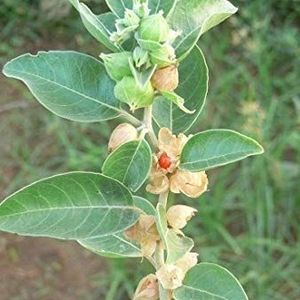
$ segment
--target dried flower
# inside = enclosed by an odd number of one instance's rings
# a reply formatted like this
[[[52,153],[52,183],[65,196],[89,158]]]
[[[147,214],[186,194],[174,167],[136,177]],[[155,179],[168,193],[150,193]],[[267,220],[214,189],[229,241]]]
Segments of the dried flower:
[[[205,172],[197,172],[193,173],[188,171],[185,171],[178,169],[175,173],[170,179],[170,188],[173,193],[183,193],[189,197],[194,198],[196,198],[203,194],[207,190],[208,184],[208,180],[207,176]]]
[[[182,286],[182,282],[184,278],[184,273],[181,268],[175,265],[168,264],[164,264],[156,273],[156,275],[159,281],[162,285],[164,289],[171,290],[178,288]]]
[[[153,274],[149,274],[149,275],[145,277],[140,281],[135,293],[133,300],[158,300],[159,298],[159,289],[157,277]]]
[[[184,134],[180,134],[177,136],[173,135],[168,128],[162,128],[159,133],[158,140],[158,145],[159,151],[154,158],[154,162],[150,176],[149,182],[146,188],[147,191],[154,194],[160,194],[169,190],[174,193],[183,193],[192,198],[196,198],[198,197],[207,190],[208,182],[207,176],[205,172],[191,172],[180,170],[178,167],[180,163],[180,157],[182,150],[188,139]]]
[[[173,91],[178,87],[179,81],[179,75],[177,67],[175,65],[171,65],[162,69],[158,69],[154,74],[151,79],[151,81],[153,88],[159,91]]]
[[[188,221],[194,216],[197,211],[197,210],[191,207],[184,205],[176,205],[170,207],[167,212],[167,220],[170,226],[174,229],[182,229],[186,226]]]
[[[136,128],[135,127],[128,123],[122,123],[116,127],[112,133],[108,144],[108,148],[109,152],[114,151],[116,148],[125,143],[139,139],[138,138],[138,132]]]
[[[160,240],[160,237],[156,227],[155,218],[154,216],[145,215],[141,215],[139,221],[132,227],[125,232],[125,234],[128,238],[137,242],[140,244],[143,256],[148,257],[152,256],[155,250],[157,242],[158,241]]]
[[[190,253],[185,254],[185,256],[184,256],[176,262],[176,266],[180,268],[183,272],[185,274],[198,263],[198,254],[193,252],[188,252]]]

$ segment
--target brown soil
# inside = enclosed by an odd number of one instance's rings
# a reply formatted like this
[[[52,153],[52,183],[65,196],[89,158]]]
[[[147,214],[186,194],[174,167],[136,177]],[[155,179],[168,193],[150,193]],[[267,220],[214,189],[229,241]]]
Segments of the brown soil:
[[[104,271],[103,262],[99,257],[89,253],[73,242],[63,242],[47,239],[22,237],[1,233],[0,240],[0,296],[1,300],[47,300],[62,299],[66,300],[89,299],[94,300],[102,298],[100,288],[92,284],[93,280],[99,273]]]

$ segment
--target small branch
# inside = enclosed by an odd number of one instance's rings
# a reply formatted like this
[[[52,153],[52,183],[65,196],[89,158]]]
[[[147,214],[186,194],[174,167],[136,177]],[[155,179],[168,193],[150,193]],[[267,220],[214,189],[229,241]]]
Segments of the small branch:
[[[157,148],[158,146],[158,141],[153,129],[152,120],[152,106],[151,106],[144,108],[144,123],[146,127],[148,130],[148,134],[151,142],[154,147]]]
[[[167,192],[163,193],[159,195],[159,203],[161,203],[165,209],[167,207],[167,203],[169,194],[168,190]]]
[[[162,241],[161,240],[157,247],[156,252],[156,261],[159,268],[165,263],[165,259],[164,246]],[[159,286],[159,292],[160,300],[171,300],[171,296],[170,291],[164,289],[162,285],[160,283]],[[167,207],[167,203],[169,194],[168,190],[167,192],[163,193],[159,195],[159,203],[165,208]]]
[[[124,110],[122,110],[121,115],[123,117],[127,120],[132,124],[133,124],[133,125],[138,127],[142,125],[142,122],[138,119],[126,111]]]

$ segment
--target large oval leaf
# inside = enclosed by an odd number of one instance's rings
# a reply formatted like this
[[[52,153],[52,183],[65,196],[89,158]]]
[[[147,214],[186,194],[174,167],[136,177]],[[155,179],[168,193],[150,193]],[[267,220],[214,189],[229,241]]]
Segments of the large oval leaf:
[[[124,257],[129,257],[134,258],[143,256],[140,248],[138,244],[131,240],[129,240],[125,237],[124,233],[120,233],[105,237],[99,237],[88,239],[78,241],[82,246],[95,253],[102,256],[109,257],[119,258]],[[135,206],[142,210],[145,214],[150,215],[155,215],[155,209],[151,203],[147,200],[140,197],[134,196],[133,198]]]
[[[184,281],[183,286],[176,290],[175,289],[174,295],[176,300],[247,300],[248,298],[242,287],[238,281],[229,271],[222,267],[215,264],[209,263],[201,263],[189,271]]]
[[[110,36],[113,31],[115,31],[115,26],[116,16],[111,13],[106,13],[98,16],[93,13],[85,4],[81,3],[77,0],[69,0],[79,13],[81,17],[82,21],[84,25],[91,35],[109,49],[115,52],[122,50],[117,46],[110,40]]]
[[[122,182],[134,192],[138,190],[142,185],[148,177],[151,168],[152,160],[152,153],[149,145],[144,139],[139,141],[132,141],[124,144],[119,147],[111,153],[105,161],[102,170],[104,174],[108,176],[116,179]]]
[[[183,59],[196,44],[201,35],[213,27],[219,24],[237,11],[237,8],[232,5],[229,1],[225,0],[186,0],[182,1],[178,1],[172,13],[169,17],[169,22],[173,29],[181,32],[180,37],[176,39],[175,44],[176,54],[179,59]]]
[[[195,110],[195,114],[187,114],[170,101],[165,99],[162,97],[155,99],[153,107],[153,118],[156,124],[160,128],[165,127],[170,128],[171,131],[176,134],[188,131],[198,118],[204,106],[208,88],[208,68],[201,50],[196,46],[185,60],[179,65],[179,74],[181,82],[179,86],[176,90],[176,93],[185,99],[185,107],[192,111]]]
[[[78,241],[81,246],[94,253],[101,256],[113,258],[121,258],[126,257],[131,258],[142,257],[141,249],[138,244],[133,241],[129,240],[125,237],[124,233],[119,233],[117,234],[101,237],[92,238]]]
[[[24,188],[7,198],[0,206],[0,230],[15,233],[22,235],[41,236],[63,239],[83,239],[111,235],[123,231],[133,225],[138,219],[140,212],[137,208],[133,206],[133,200],[129,191],[119,182],[106,176],[94,173],[78,172],[74,172],[55,176],[37,182]]]
[[[210,130],[199,133],[190,138],[184,147],[181,156],[181,161],[180,168],[187,170],[196,172],[213,168],[219,166],[225,165],[245,158],[252,155],[257,155],[263,153],[263,148],[254,140],[235,131],[222,129],[223,130]]]
[[[6,76],[22,80],[29,88],[32,93],[42,105],[57,115],[70,120],[84,122],[93,122],[107,120],[117,117],[121,112],[119,106],[119,102],[114,95],[114,83],[108,76],[103,65],[93,57],[73,51],[51,51],[49,52],[40,52],[36,55],[26,54],[12,60],[5,65],[3,71]]]
[[[132,9],[133,7],[133,0],[106,0],[107,5],[108,5],[111,10],[117,17],[121,18],[125,17],[124,16],[125,9]],[[149,0],[149,7],[151,10],[151,14],[157,13],[162,9],[166,17],[172,10],[178,0]],[[75,0],[70,0],[73,1]]]

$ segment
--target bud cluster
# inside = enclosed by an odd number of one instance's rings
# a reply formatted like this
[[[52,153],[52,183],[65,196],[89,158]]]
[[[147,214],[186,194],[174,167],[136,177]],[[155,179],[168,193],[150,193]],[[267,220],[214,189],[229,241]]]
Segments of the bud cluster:
[[[175,50],[172,45],[179,34],[171,29],[162,11],[152,14],[148,6],[148,0],[133,0],[133,9],[125,9],[124,15],[122,19],[117,19],[115,25],[116,31],[111,34],[110,39],[121,48],[134,50],[110,54],[100,54],[106,68],[108,74],[116,83],[114,92],[117,99],[122,102],[128,104],[132,111],[149,106],[153,103],[156,94],[165,91],[173,92],[177,88],[179,79]]]

